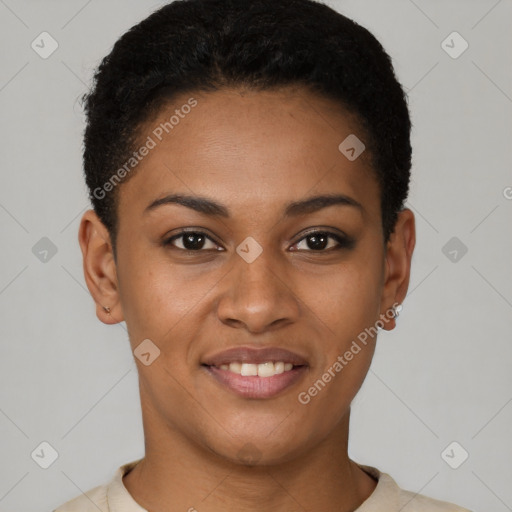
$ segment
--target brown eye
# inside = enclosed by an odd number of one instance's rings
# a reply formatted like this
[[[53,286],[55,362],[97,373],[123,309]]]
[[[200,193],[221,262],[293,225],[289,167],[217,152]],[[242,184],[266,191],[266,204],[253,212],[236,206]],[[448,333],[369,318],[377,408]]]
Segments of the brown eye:
[[[217,249],[218,247],[212,239],[202,232],[190,231],[186,231],[173,236],[165,241],[164,245],[168,246],[170,245],[178,249],[188,251],[196,251]]]
[[[354,244],[353,240],[328,231],[315,231],[309,233],[293,246],[295,251],[320,252],[326,252],[343,248],[351,248]]]

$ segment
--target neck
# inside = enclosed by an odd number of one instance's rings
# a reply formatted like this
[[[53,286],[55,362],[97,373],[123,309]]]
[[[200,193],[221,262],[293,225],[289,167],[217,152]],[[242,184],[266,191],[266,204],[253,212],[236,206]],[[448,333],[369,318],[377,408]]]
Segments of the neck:
[[[347,450],[348,440],[349,412],[335,430],[318,445],[306,452],[285,462],[271,465],[244,465],[230,461],[204,446],[199,445],[179,432],[161,424],[153,418],[149,421],[148,414],[144,415],[144,427],[146,443],[146,456],[122,481],[135,500],[143,507],[152,512],[196,511],[200,512],[233,511],[243,510],[249,512],[265,510],[276,512],[314,510],[345,512],[354,511],[374,490],[376,482],[349,459]]]

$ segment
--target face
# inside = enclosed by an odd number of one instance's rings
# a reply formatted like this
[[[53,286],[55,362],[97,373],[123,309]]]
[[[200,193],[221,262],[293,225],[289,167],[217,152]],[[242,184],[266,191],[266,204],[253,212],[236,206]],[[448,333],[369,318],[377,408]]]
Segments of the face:
[[[405,210],[388,245],[383,240],[378,186],[365,153],[351,162],[337,147],[350,133],[365,141],[357,123],[335,104],[304,90],[288,90],[265,92],[227,90],[183,96],[145,125],[140,140],[156,143],[137,166],[136,174],[120,187],[118,209],[117,261],[112,258],[106,231],[91,211],[83,218],[80,237],[82,248],[91,247],[85,262],[87,283],[98,303],[112,308],[108,318],[100,307],[97,314],[106,322],[125,320],[134,352],[138,369],[146,430],[172,431],[179,437],[235,462],[249,449],[251,457],[267,464],[287,460],[309,449],[336,431],[347,416],[349,407],[368,370],[374,350],[375,337],[361,334],[383,317],[385,330],[395,324],[385,313],[405,296],[414,237],[412,214]],[[160,127],[192,97],[198,104],[180,111],[179,120],[168,133]]]

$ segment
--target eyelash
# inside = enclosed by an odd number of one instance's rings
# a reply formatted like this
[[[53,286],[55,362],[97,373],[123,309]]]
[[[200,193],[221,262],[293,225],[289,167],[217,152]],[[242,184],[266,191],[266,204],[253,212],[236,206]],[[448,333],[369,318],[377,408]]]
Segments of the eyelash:
[[[325,249],[314,250],[312,249],[303,249],[295,250],[294,252],[324,253],[344,249],[351,249],[354,244],[354,240],[326,230],[313,230],[304,235],[303,237],[293,244],[294,246],[305,240],[309,237],[316,235],[327,235],[328,238],[333,238],[338,244],[338,246]],[[174,235],[163,242],[163,246],[170,246],[174,249],[188,253],[196,253],[205,252],[213,249],[204,249],[202,248],[197,250],[187,249],[183,249],[175,246],[172,242],[183,237],[188,234],[201,235],[215,244],[216,242],[204,232],[201,231],[187,230]]]

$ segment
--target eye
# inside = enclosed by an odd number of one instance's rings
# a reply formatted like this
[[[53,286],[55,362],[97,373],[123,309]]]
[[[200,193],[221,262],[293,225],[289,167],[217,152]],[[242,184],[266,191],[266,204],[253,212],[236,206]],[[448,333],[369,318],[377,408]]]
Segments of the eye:
[[[292,250],[295,251],[305,250],[307,252],[328,252],[332,250],[338,250],[344,248],[352,248],[354,244],[354,240],[345,236],[330,232],[317,230],[310,232],[298,242],[292,246]]]
[[[321,252],[328,252],[345,248],[352,248],[354,244],[354,240],[348,237],[324,230],[309,231],[309,233],[292,246],[292,251]],[[171,246],[182,251],[199,252],[209,250],[223,250],[205,232],[187,230],[174,235],[163,242],[164,246]]]
[[[203,232],[197,231],[183,231],[163,241],[165,246],[172,246],[181,250],[198,252],[202,250],[222,250],[210,237]]]

